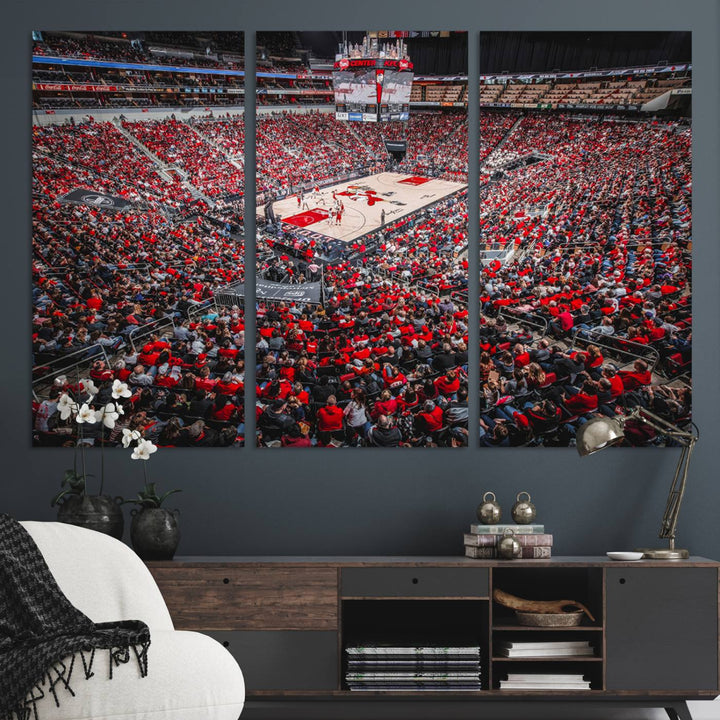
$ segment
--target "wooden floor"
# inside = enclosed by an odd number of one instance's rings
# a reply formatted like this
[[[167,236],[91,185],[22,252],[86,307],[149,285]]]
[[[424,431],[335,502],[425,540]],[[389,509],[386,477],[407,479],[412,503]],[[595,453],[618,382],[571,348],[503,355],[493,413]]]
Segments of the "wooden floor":
[[[381,215],[384,209],[386,224],[433,204],[467,186],[465,184],[430,178],[416,185],[412,175],[382,172],[305,194],[303,204],[299,206],[296,195],[275,202],[272,207],[276,215],[284,219],[314,211],[319,215],[326,214],[333,204],[333,191],[345,206],[341,225],[336,225],[329,219],[321,219],[305,226],[307,230],[347,242],[381,227]]]

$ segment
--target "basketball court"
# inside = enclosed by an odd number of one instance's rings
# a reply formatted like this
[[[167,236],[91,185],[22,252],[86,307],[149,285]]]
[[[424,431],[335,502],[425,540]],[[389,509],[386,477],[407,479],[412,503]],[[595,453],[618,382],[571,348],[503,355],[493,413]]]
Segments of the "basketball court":
[[[286,229],[303,231],[348,242],[375,230],[382,225],[383,213],[386,224],[421,210],[464,188],[467,184],[404,174],[385,172],[305,193],[302,204],[298,204],[298,196],[294,195],[274,203],[273,207],[276,218],[280,218]],[[331,214],[335,203],[333,194],[344,206],[340,225]]]

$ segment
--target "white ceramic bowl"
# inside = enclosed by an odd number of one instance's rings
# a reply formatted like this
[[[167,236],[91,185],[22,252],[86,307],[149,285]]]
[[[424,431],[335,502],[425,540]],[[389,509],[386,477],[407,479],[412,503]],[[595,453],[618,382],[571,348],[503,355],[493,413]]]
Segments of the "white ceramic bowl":
[[[606,553],[609,558],[616,561],[636,561],[642,559],[644,553],[640,552],[618,551],[616,552],[608,552]]]

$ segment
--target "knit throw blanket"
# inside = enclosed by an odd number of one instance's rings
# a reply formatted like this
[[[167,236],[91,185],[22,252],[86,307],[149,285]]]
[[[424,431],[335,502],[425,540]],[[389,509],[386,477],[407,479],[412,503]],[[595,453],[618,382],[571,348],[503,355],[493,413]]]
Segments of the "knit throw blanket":
[[[84,614],[74,607],[59,588],[35,542],[22,526],[7,515],[0,515],[0,720],[38,720],[37,702],[50,693],[59,707],[60,697],[75,696],[70,683],[77,677],[88,679],[92,677],[97,650],[107,651],[107,665],[110,679],[114,668],[135,658],[143,678],[147,673],[147,653],[150,642],[149,628],[141,621],[94,623]]]

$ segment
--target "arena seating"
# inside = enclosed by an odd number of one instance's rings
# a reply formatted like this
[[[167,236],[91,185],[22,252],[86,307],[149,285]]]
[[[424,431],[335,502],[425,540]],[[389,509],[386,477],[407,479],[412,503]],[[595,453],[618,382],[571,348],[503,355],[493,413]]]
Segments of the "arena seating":
[[[689,126],[672,121],[642,120],[631,122],[592,116],[545,115],[537,113],[524,116],[489,157],[481,174],[481,248],[505,251],[504,257],[484,264],[481,277],[482,327],[482,443],[489,446],[515,444],[571,444],[578,426],[598,412],[613,414],[635,406],[648,407],[673,422],[689,422],[692,315],[690,304],[691,252],[691,135]],[[535,152],[545,159],[502,172],[498,179],[492,171]],[[500,135],[508,125],[505,113],[488,114],[485,123]],[[653,438],[637,437],[633,442],[646,443]]]
[[[368,174],[376,167],[383,168],[388,157],[383,142],[384,137],[395,139],[401,131],[408,142],[406,157],[399,169],[461,181],[467,179],[467,142],[465,113],[457,112],[441,113],[437,112],[412,115],[407,127],[401,130],[400,123],[352,125],[336,120],[331,113],[304,113],[279,112],[259,115],[257,125],[257,143],[258,189],[290,192],[299,185],[309,187],[318,182],[363,169]]]
[[[560,104],[571,105],[592,105],[631,106],[638,107],[672,89],[682,87],[691,87],[691,77],[676,77],[661,80],[662,74],[651,75],[639,80],[633,80],[631,76],[616,76],[620,79],[597,80],[582,78],[572,79],[560,78],[547,81],[530,83],[511,78],[502,83],[492,82],[480,82],[480,104],[495,104],[534,109],[540,104],[546,107],[557,108]]]
[[[368,428],[382,416],[383,430],[394,437],[394,446],[467,445],[467,308],[450,300],[451,292],[467,289],[467,204],[463,196],[436,205],[434,216],[423,221],[403,220],[348,247],[341,260],[323,268],[328,295],[325,308],[263,304],[258,317],[258,399],[263,413],[258,415],[259,441],[265,443],[289,443],[287,433],[277,432],[272,401],[288,400],[284,411],[296,425],[294,432],[310,444],[375,444]],[[267,278],[292,284],[308,278],[312,252],[307,256],[308,240],[269,226],[258,241],[259,271]],[[358,430],[345,418],[334,433],[324,430],[322,409],[326,407],[328,392],[334,395],[333,407],[347,408],[359,394],[368,426]],[[424,409],[429,400],[441,424],[430,431]],[[447,391],[445,376],[452,369],[453,392]],[[356,253],[362,257],[357,264],[347,259]],[[292,384],[301,378],[302,390]],[[277,398],[285,386],[288,394]],[[303,374],[295,374],[299,364]],[[435,391],[437,385],[448,392]]]
[[[690,128],[681,122],[595,114],[541,113],[511,108],[480,112],[481,369],[482,445],[570,445],[579,426],[597,412],[613,414],[641,404],[681,424],[690,418],[690,373],[692,365]],[[227,446],[244,441],[244,314],[242,306],[217,304],[216,293],[245,276],[242,220],[244,123],[241,116],[180,120],[174,117],[33,127],[33,270],[34,443],[41,445],[73,444],[79,440],[72,424],[59,418],[56,401],[63,392],[85,400],[79,379],[89,376],[98,389],[96,403],[109,401],[112,380],[127,382],[132,393],[115,428],[89,427],[83,441],[117,445],[123,428],[139,429],[162,446]],[[459,192],[420,217],[405,218],[341,247],[262,221],[258,228],[256,273],[289,285],[324,278],[325,306],[267,301],[258,306],[256,347],[256,442],[264,446],[455,446],[468,444],[468,194]],[[468,182],[467,113],[450,109],[412,112],[408,123],[351,124],[335,120],[333,113],[258,113],[257,128],[257,191],[279,194],[389,168],[384,139],[407,139],[406,159],[393,170]],[[690,81],[652,77],[632,80],[483,84],[480,103],[507,103],[535,108],[539,103],[639,104]],[[33,51],[89,58],[173,63],[124,42],[49,35]],[[120,215],[65,202],[62,197],[76,188],[105,192],[133,203]],[[413,86],[414,100],[463,101],[468,87],[452,84]],[[49,70],[44,78],[82,81],[84,70]],[[310,77],[275,87],[322,88],[325,81]],[[114,105],[120,98],[87,98],[75,102]],[[295,65],[269,60],[266,69],[297,69]],[[198,59],[198,67],[215,67],[217,61]],[[204,104],[204,98],[187,96],[182,102]],[[280,96],[259,95],[259,101],[277,102]],[[132,96],[137,105],[153,100]]]
[[[123,121],[122,126],[131,133],[152,152],[169,165],[178,167],[188,175],[191,183],[207,196],[212,198],[224,195],[243,193],[244,175],[242,169],[232,164],[226,155],[207,142],[203,136],[195,132],[190,124],[171,118],[171,119],[142,122]]]
[[[196,67],[242,69],[242,64],[235,58],[243,53],[241,34],[234,32],[221,32],[213,33],[213,43],[222,45],[225,51],[234,52],[232,61],[203,57],[206,46],[198,44],[198,39],[188,32],[183,39],[178,32],[166,33],[164,38],[159,32],[144,33],[145,37],[143,45],[134,44],[126,37],[111,37],[113,33],[105,33],[94,35],[44,32],[42,41],[37,40],[33,41],[33,54],[54,57],[72,57],[88,60],[96,60],[135,63],[148,63],[164,65],[177,65],[187,61],[187,50],[193,50],[192,64]],[[149,48],[155,46],[164,46],[165,54],[152,53]],[[186,51],[173,56],[173,49]]]
[[[212,198],[214,179],[198,172],[204,158],[211,157],[210,169],[236,154],[243,139],[242,119],[230,118],[195,121],[192,127],[171,118],[163,121],[125,122],[121,125],[162,161],[160,167],[122,134],[114,124],[94,122],[34,129],[34,198],[35,358],[37,378],[52,377],[53,363],[66,357],[94,359],[93,350],[102,346],[104,367],[93,368],[93,378],[104,393],[112,379],[127,381],[134,390],[121,428],[142,422],[146,434],[167,445],[228,444],[243,435],[242,410],[244,327],[240,308],[202,309],[216,290],[243,277],[242,248],[212,221],[223,217],[223,207],[192,200],[192,186]],[[405,348],[403,371],[393,383],[382,375],[384,365],[392,366],[401,353],[394,347],[391,359],[374,370],[380,384],[412,396],[411,383],[428,385],[418,396],[441,407],[458,402],[457,397],[437,397],[429,386],[440,377],[440,367],[432,368],[432,359],[448,341],[460,361],[455,371],[466,403],[467,309],[442,300],[441,294],[467,288],[467,207],[462,197],[436,207],[433,216],[416,225],[403,221],[386,228],[385,243],[377,243],[356,269],[345,260],[326,270],[326,283],[335,290],[314,330],[317,338],[339,337],[343,318],[327,314],[335,305],[341,315],[359,278],[367,280],[369,311],[368,339],[357,344],[358,353],[381,357],[398,337]],[[283,116],[267,123],[280,138],[294,130],[329,169],[349,158],[354,135],[332,117]],[[455,426],[443,422],[435,431],[411,414],[388,410],[383,421],[389,425],[385,442],[394,443],[395,425],[403,426],[398,444],[466,444],[466,410],[454,408]],[[37,384],[46,395],[35,404],[35,440],[39,445],[68,442],[67,423],[60,422],[52,407],[62,390],[80,395],[77,378],[66,378],[62,386]],[[60,197],[79,186],[125,197],[138,205],[119,217],[58,202]],[[436,132],[435,152],[440,156],[443,139],[462,128],[459,119],[427,116],[411,122],[410,148],[413,144],[412,130]],[[94,429],[85,439],[116,445],[120,433]],[[429,356],[412,360],[419,336],[412,328],[410,307]],[[466,143],[460,143],[451,166],[466,175]],[[179,167],[189,176],[189,186],[164,172],[169,167]],[[419,144],[409,163],[425,161],[428,148]],[[310,362],[320,362],[328,382],[335,367],[310,354]],[[335,443],[361,442],[345,434],[328,440]],[[189,323],[182,320],[197,307],[200,314]],[[312,443],[323,432],[312,425]],[[269,236],[267,246],[259,240],[259,251],[278,240]],[[199,218],[182,220],[192,208]],[[214,407],[219,393],[226,405]],[[365,162],[377,162],[368,149]],[[353,244],[347,254],[362,249]],[[308,408],[307,421],[316,422]],[[76,263],[88,255],[93,261]],[[328,140],[318,153],[321,138]]]
[[[145,436],[166,445],[229,445],[243,438],[244,323],[242,309],[229,310],[226,318],[203,319],[202,308],[216,289],[244,277],[243,248],[230,231],[239,227],[238,203],[220,203],[211,208],[170,177],[162,177],[150,159],[124,137],[112,123],[91,123],[33,128],[33,342],[34,364],[34,443],[42,445],[74,443],[73,425],[58,419],[57,399],[64,391],[81,400],[79,365],[85,377],[93,378],[104,404],[111,400],[109,387],[115,378],[128,383],[133,393],[124,403],[125,414],[114,430],[92,426],[85,431],[85,441],[117,445],[122,427],[144,428]],[[121,214],[61,202],[62,196],[80,187],[126,198],[134,205]],[[206,375],[212,367],[212,380],[227,379],[210,403],[206,396],[211,384]]]

